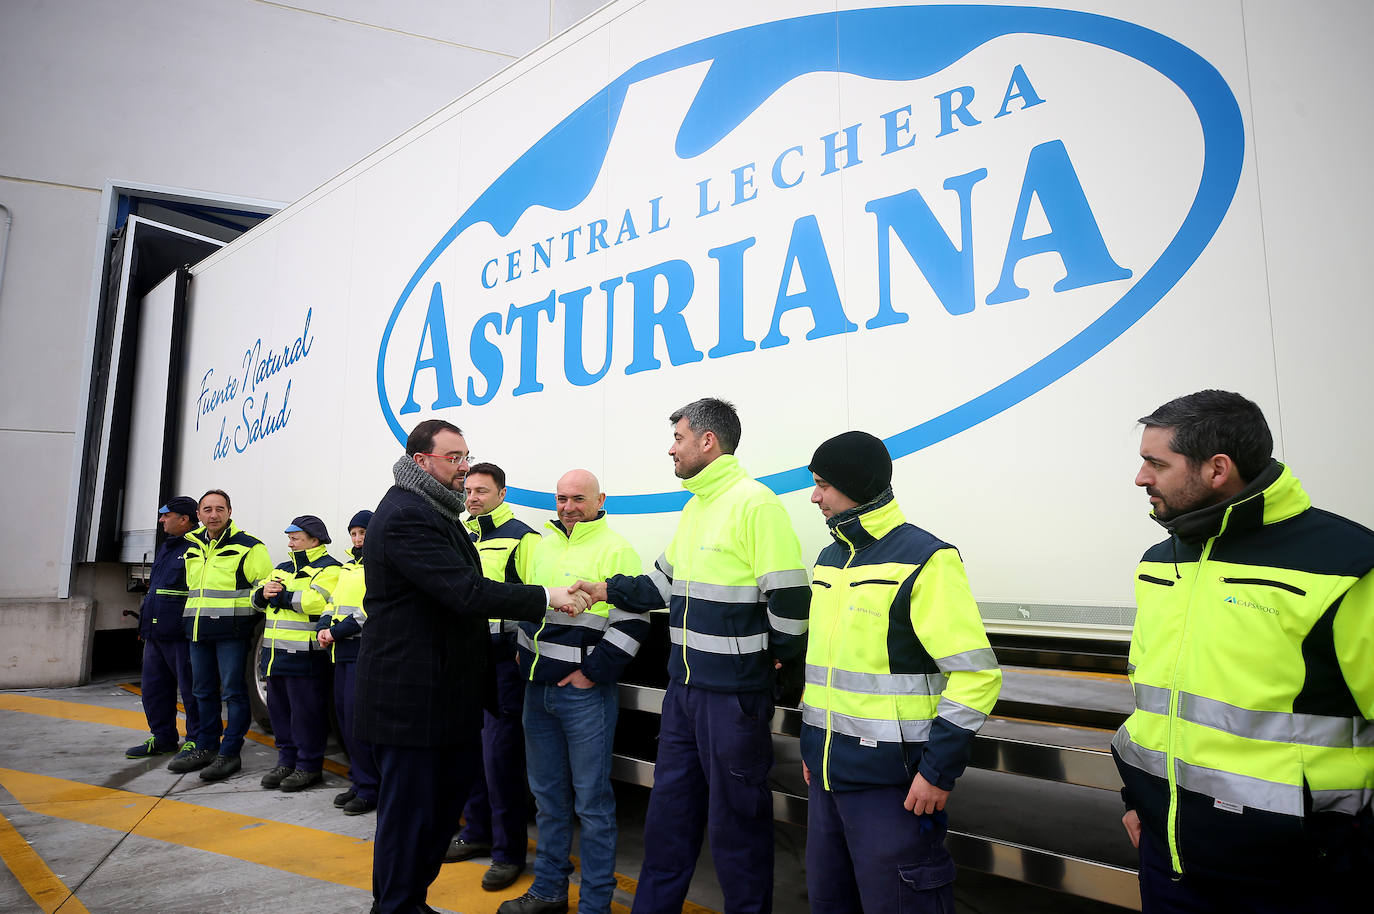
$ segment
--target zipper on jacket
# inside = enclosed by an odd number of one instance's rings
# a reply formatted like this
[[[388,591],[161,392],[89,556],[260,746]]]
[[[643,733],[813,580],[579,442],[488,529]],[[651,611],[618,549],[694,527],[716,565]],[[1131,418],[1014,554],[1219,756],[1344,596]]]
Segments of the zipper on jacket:
[[[829,765],[833,738],[832,714],[835,697],[832,686],[834,666],[833,661],[833,644],[841,613],[835,612],[826,645],[826,722],[822,761],[822,783],[825,789],[830,790]],[[847,570],[853,562],[857,552],[853,544],[836,527],[835,532],[836,536],[849,547],[850,553],[842,569]]]
[[[1138,579],[1145,582],[1165,586],[1174,586],[1175,581],[1172,581],[1145,574],[1139,574]]]
[[[1301,596],[1307,596],[1306,591],[1293,585],[1283,582],[1266,579],[1256,578],[1222,577],[1221,583],[1256,585],[1271,586]]]

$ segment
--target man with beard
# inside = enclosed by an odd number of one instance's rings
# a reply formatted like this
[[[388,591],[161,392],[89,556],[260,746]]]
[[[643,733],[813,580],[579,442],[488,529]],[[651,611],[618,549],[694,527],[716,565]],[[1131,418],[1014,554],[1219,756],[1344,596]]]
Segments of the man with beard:
[[[419,423],[407,439],[406,454],[393,465],[394,482],[373,513],[364,545],[365,607],[367,618],[357,662],[355,736],[372,744],[380,778],[373,869],[374,909],[382,914],[414,914],[431,910],[425,903],[426,891],[438,873],[478,765],[489,618],[539,621],[549,605],[576,614],[590,605],[586,596],[554,588],[491,581],[483,576],[479,557],[462,524],[462,487],[470,452],[460,429],[447,421],[432,419]]]
[[[674,470],[692,496],[683,510],[674,537],[649,575],[612,577],[608,582],[582,583],[594,601],[606,601],[618,609],[641,613],[668,604],[670,629],[669,684],[664,697],[655,775],[644,830],[645,854],[633,907],[635,914],[681,911],[706,829],[728,912],[768,912],[772,906],[774,857],[772,795],[766,779],[773,760],[771,736],[775,684],[781,685],[780,698],[799,684],[805,652],[810,589],[797,538],[778,496],[748,475],[734,455],[742,426],[731,403],[706,397],[671,413]]]
[[[1170,401],[1144,418],[1137,485],[1143,487],[1169,538],[1147,551],[1136,573],[1137,616],[1129,655],[1136,708],[1113,738],[1113,752],[1123,780],[1124,826],[1139,852],[1143,911],[1330,911],[1354,909],[1357,877],[1367,887],[1374,823],[1369,801],[1374,784],[1374,676],[1370,634],[1374,626],[1374,532],[1313,506],[1291,469],[1271,457],[1272,437],[1259,406],[1235,393],[1206,390]]]

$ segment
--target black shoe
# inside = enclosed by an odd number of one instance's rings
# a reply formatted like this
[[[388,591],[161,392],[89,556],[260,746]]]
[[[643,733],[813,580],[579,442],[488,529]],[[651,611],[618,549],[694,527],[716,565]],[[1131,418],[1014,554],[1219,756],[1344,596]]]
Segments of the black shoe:
[[[351,800],[356,796],[356,790],[350,787],[349,789],[336,795],[333,799],[333,805],[337,808],[342,808]]]
[[[198,749],[193,741],[188,741],[167,765],[168,770],[177,773],[186,773],[204,768],[214,762],[217,757],[217,751],[209,749]]]
[[[284,779],[292,773],[293,769],[285,766],[275,766],[263,775],[260,781],[261,786],[265,789],[275,789],[279,788]]]
[[[488,869],[482,878],[481,885],[485,891],[500,891],[512,885],[523,871],[524,867],[522,864],[494,862]],[[566,910],[566,901],[563,906]]]
[[[351,816],[359,815],[374,811],[377,805],[375,800],[369,800],[355,796],[342,807],[343,814]]]
[[[170,743],[159,743],[156,738],[150,736],[147,740],[136,746],[126,749],[126,758],[133,759],[142,759],[155,756],[172,754],[178,752],[178,746],[174,741]]]
[[[444,857],[444,862],[456,862],[463,861],[477,857],[489,855],[492,849],[490,844],[465,841],[459,837],[454,836]]]
[[[295,792],[323,783],[322,773],[318,771],[308,772],[297,768],[284,778],[280,783],[280,789],[284,792]]]
[[[566,898],[555,901],[548,901],[537,898],[527,892],[518,898],[505,901],[497,908],[497,914],[567,914],[568,908],[568,902]]]
[[[242,766],[240,755],[230,756],[216,755],[212,763],[199,773],[200,779],[208,781],[220,781],[240,771]]]

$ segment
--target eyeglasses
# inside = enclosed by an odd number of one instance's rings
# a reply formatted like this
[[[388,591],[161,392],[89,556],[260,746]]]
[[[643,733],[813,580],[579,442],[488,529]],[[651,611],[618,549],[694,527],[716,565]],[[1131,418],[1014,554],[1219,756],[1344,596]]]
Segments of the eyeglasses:
[[[447,462],[455,466],[462,463],[472,464],[472,455],[466,455],[450,456],[431,453],[423,453],[422,451],[421,456],[426,456]]]

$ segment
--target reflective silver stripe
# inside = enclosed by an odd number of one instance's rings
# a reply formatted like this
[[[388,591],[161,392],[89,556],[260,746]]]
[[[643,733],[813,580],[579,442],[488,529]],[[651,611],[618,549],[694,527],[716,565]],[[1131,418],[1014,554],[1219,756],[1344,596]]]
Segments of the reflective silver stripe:
[[[327,601],[331,598],[331,592],[312,581],[310,588],[319,594]]]
[[[748,604],[762,602],[762,593],[756,585],[745,585],[741,586],[712,584],[703,582],[676,580],[672,584],[672,594],[678,596],[687,596],[689,592],[691,597],[732,604]]]
[[[1303,815],[1303,792],[1301,787],[1199,766],[1175,759],[1177,785],[1195,792],[1248,807],[1299,817]]]
[[[360,625],[367,615],[363,612],[361,605],[357,606],[341,604],[334,604],[333,609],[335,613],[341,617],[350,616],[358,620]]]
[[[263,641],[263,646],[272,649],[287,652],[303,652],[317,648],[316,642],[312,640],[276,638],[265,634]]]
[[[808,572],[804,569],[791,569],[766,573],[758,578],[758,586],[765,594],[774,590],[790,587],[809,587],[810,581]]]
[[[937,695],[942,693],[948,679],[942,674],[900,674],[862,673],[834,668],[830,680],[830,686],[838,690],[862,694],[897,695]],[[807,665],[807,681],[822,685],[826,684],[826,667]]]
[[[640,642],[620,629],[612,628],[607,630],[602,639],[602,643],[609,644],[618,648],[631,656],[635,656],[640,648]]]
[[[1337,748],[1353,748],[1360,738],[1369,739],[1368,728],[1362,719],[1323,716],[1297,713],[1249,710],[1216,700],[1180,691],[1177,715],[1182,719],[1235,735],[1252,739]]]
[[[353,608],[352,616],[356,621],[361,629],[366,623],[367,619],[367,615],[361,606]]]
[[[612,626],[624,621],[635,621],[647,623],[649,621],[647,614],[643,613],[622,610],[612,606],[609,611],[608,618],[609,624]]]
[[[189,591],[190,594],[197,598],[208,599],[237,599],[251,596],[252,589],[250,588],[236,590],[198,589]]]
[[[777,615],[770,610],[766,613],[771,628],[779,633],[799,636],[807,633],[809,625],[809,619],[793,619]]]
[[[1114,734],[1111,744],[1125,763],[1150,775],[1163,779],[1167,777],[1166,756],[1163,751],[1148,749],[1137,744],[1132,739],[1123,725]]]
[[[987,714],[961,704],[946,697],[942,697],[937,708],[937,716],[946,720],[962,729],[976,732],[987,719]]]
[[[1323,812],[1328,811],[1356,815],[1374,803],[1374,790],[1364,789],[1340,789],[1338,790],[1311,790],[1313,812]]]
[[[583,627],[598,630],[605,630],[609,623],[608,617],[589,612],[583,612],[576,616],[570,616],[558,610],[548,609],[545,614],[545,620],[548,624],[575,627]]]
[[[995,670],[999,668],[998,662],[994,651],[990,648],[980,648],[940,658],[936,658],[935,662],[942,672]]]
[[[1136,669],[1136,665],[1133,663],[1128,661],[1127,670],[1128,674],[1133,674]]]
[[[155,592],[159,595],[180,596],[184,596],[188,595],[189,591],[158,588]]]
[[[295,610],[299,610],[302,604],[303,592],[301,591],[291,591],[291,607]]]
[[[279,631],[315,631],[315,623],[310,621],[303,621],[283,619],[275,619],[266,628],[266,632]]]
[[[528,636],[524,630],[520,629],[517,635],[519,644],[539,656],[580,665],[583,659],[581,648],[533,640]]]
[[[1172,694],[1170,689],[1147,685],[1139,682],[1133,684],[1136,708],[1140,710],[1163,715],[1168,714]]]
[[[667,606],[670,601],[673,569],[664,552],[656,561],[649,575],[650,578],[658,590],[664,606]]]
[[[863,718],[832,712],[806,705],[803,708],[803,722],[824,729],[829,719],[829,728],[837,733],[858,738],[886,742],[925,742],[929,737],[932,720],[910,720],[898,721]]]
[[[769,641],[768,633],[746,636],[726,636],[708,635],[686,630],[686,647],[708,653],[734,655],[743,655],[767,651]],[[670,631],[671,642],[675,644],[682,644],[684,639],[684,629],[674,626]]]
[[[210,619],[216,619],[224,617],[232,617],[253,615],[261,611],[250,605],[244,606],[209,606],[199,607],[195,610],[201,618]]]

